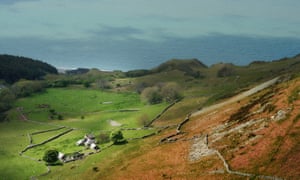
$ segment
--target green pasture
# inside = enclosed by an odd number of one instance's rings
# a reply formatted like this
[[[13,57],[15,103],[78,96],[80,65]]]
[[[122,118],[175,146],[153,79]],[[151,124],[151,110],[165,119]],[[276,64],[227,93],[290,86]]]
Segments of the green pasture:
[[[24,112],[31,120],[40,121],[44,121],[49,120],[50,113],[49,112],[50,109],[54,109],[56,113],[61,114],[65,118],[76,117],[76,118],[90,114],[101,112],[117,110],[142,107],[143,105],[140,100],[139,94],[133,93],[115,93],[107,92],[96,90],[72,89],[48,89],[42,93],[33,95],[30,97],[20,99],[16,102],[15,107],[24,107]],[[46,105],[50,107],[44,108],[40,105]]]
[[[77,151],[90,152],[81,146],[76,146],[76,142],[86,134],[91,133],[97,137],[104,132],[108,134],[115,130],[123,128],[132,128],[143,127],[139,120],[143,116],[147,116],[149,120],[153,119],[158,114],[168,105],[165,103],[154,105],[148,105],[141,102],[138,94],[132,93],[116,93],[93,90],[81,89],[47,89],[46,92],[35,94],[29,97],[17,100],[14,107],[9,113],[10,121],[6,122],[0,124],[0,172],[1,178],[8,179],[30,179],[30,177],[37,176],[47,171],[46,167],[43,161],[38,162],[34,161],[42,158],[46,150],[55,149],[64,153],[71,153]],[[28,133],[33,133],[39,131],[53,129],[60,126],[65,126],[65,128],[53,131],[32,135],[33,144],[40,143],[50,138],[71,128],[76,129],[58,138],[41,146],[39,146],[28,150],[20,157],[19,152],[29,145]],[[155,128],[148,130],[124,130],[123,134],[126,139],[139,138],[157,131]],[[111,157],[114,153],[123,151],[128,145],[124,145],[110,148],[92,156],[96,159],[105,159],[106,156]],[[58,113],[63,115],[63,120],[53,119],[49,119],[50,109],[54,109]],[[22,107],[24,113],[30,121],[23,121],[16,107]],[[51,170],[58,171],[69,166],[67,163],[62,166],[51,167]],[[113,126],[109,123],[112,120],[120,124],[120,126]],[[139,141],[129,141],[130,147],[135,145]],[[106,147],[109,144],[100,144],[101,149]],[[80,163],[86,164],[83,159]],[[27,156],[35,160],[27,158]]]
[[[27,133],[33,132],[39,130],[45,130],[53,127],[46,125],[35,124],[26,122],[16,121],[15,122],[3,123],[0,124],[0,173],[1,179],[28,179],[32,176],[38,175],[47,171],[44,163],[38,163],[30,159],[20,156],[19,153],[22,150],[29,144]]]

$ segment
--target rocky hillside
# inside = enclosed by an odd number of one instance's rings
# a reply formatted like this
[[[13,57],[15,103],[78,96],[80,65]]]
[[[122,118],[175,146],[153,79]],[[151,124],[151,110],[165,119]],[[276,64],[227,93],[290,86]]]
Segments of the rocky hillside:
[[[133,151],[128,153],[127,158],[118,160],[124,163],[111,163],[109,169],[105,169],[108,166],[98,165],[102,171],[93,177],[108,179],[117,179],[121,177],[124,179],[172,179],[300,179],[300,148],[299,144],[300,138],[300,78],[285,77],[285,78],[276,79],[276,83],[268,88],[261,90],[253,94],[248,91],[242,98],[240,95],[225,101],[218,105],[189,114],[181,123],[176,125],[167,127],[167,129],[157,136],[145,140],[146,147],[140,149],[139,152]],[[157,122],[153,125],[161,123]]]

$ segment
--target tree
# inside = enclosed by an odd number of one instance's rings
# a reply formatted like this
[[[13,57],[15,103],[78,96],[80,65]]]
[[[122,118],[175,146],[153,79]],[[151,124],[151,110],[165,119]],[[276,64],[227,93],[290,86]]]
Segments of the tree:
[[[8,119],[7,118],[7,117],[5,112],[11,108],[13,103],[15,99],[15,95],[9,90],[11,89],[5,88],[4,88],[0,90],[0,122]]]
[[[57,162],[58,160],[58,156],[59,152],[56,150],[49,150],[47,151],[46,151],[43,157],[43,160],[50,164],[53,163]]]
[[[232,67],[228,65],[223,67],[217,72],[217,76],[220,77],[226,77],[231,76],[235,74],[234,71],[233,67]]]
[[[91,85],[91,83],[87,81],[86,80],[83,84],[85,88],[89,88]]]
[[[42,79],[43,76],[49,73],[53,74],[57,74],[57,69],[54,67],[46,63],[28,58],[15,56],[5,55],[0,55],[0,79],[2,79],[11,84],[18,81],[18,80],[23,79],[33,80]]]
[[[135,89],[137,93],[141,94],[144,89],[148,86],[146,82],[139,82],[141,83],[137,83]]]
[[[108,143],[110,140],[109,134],[101,132],[98,137],[98,141],[100,145],[101,144]]]
[[[126,139],[124,139],[122,132],[119,130],[117,131],[112,132],[110,138],[112,142],[113,140],[113,144],[123,144],[127,143]]]
[[[142,93],[142,98],[150,104],[158,104],[162,102],[163,100],[163,99],[162,95],[161,95],[158,87],[147,87],[149,88],[145,88]]]
[[[102,78],[98,80],[97,83],[98,87],[101,89],[110,89],[111,87],[111,86],[108,80],[103,78]]]
[[[25,97],[29,96],[34,93],[37,92],[41,92],[46,89],[46,84],[44,82],[40,81],[33,81],[25,80],[21,80],[13,84],[12,88],[11,88],[14,93],[17,97]]]
[[[178,84],[176,83],[171,82],[166,84],[162,87],[161,92],[162,96],[166,102],[171,103],[169,102],[173,102],[177,100],[182,99],[182,96],[180,92],[180,88]]]

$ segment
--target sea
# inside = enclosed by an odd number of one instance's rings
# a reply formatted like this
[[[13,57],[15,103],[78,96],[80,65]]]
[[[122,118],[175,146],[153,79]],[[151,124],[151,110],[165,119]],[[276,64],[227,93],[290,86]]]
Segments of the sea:
[[[281,59],[287,57],[291,57],[300,54],[300,37],[272,37],[246,36],[214,34],[205,36],[184,38],[174,37],[164,37],[158,41],[153,41],[137,39],[127,39],[115,41],[109,41],[103,42],[99,40],[95,40],[90,42],[85,41],[59,42],[46,43],[42,42],[27,41],[27,46],[21,43],[17,46],[12,44],[12,51],[8,54],[25,56],[44,61],[60,69],[89,68],[96,68],[100,70],[105,70],[110,71],[117,70],[126,71],[138,69],[151,69],[171,59],[188,59],[195,58],[208,66],[221,62],[226,63],[232,63],[236,65],[246,65],[254,61],[269,61]],[[7,43],[2,49],[9,47]],[[28,43],[31,43],[29,47]],[[47,44],[42,46],[41,44]]]

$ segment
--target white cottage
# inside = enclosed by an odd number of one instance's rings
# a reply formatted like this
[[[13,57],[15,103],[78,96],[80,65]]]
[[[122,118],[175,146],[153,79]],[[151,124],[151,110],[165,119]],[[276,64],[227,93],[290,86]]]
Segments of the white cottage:
[[[100,150],[100,149],[95,143],[93,143],[90,145],[90,149],[94,150],[98,151],[96,150]]]
[[[60,152],[59,151],[58,158],[60,161],[64,161],[65,155],[66,154],[64,154]]]
[[[87,139],[81,139],[77,141],[76,144],[77,146],[81,146],[84,145],[84,144],[86,140]]]

